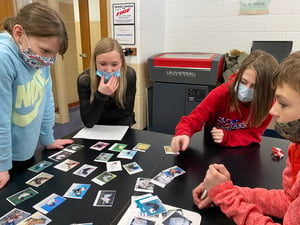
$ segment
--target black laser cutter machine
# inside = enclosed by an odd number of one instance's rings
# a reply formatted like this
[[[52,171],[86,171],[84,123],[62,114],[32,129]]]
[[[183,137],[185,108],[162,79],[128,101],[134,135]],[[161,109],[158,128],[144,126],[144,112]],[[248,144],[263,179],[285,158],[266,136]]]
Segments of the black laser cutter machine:
[[[170,134],[174,134],[175,128],[182,115],[187,115],[200,103],[210,90],[214,88],[217,84],[222,82],[223,77],[224,55],[215,53],[173,52],[163,53],[154,55],[148,59],[150,79],[153,81],[153,88],[148,90],[148,130]]]

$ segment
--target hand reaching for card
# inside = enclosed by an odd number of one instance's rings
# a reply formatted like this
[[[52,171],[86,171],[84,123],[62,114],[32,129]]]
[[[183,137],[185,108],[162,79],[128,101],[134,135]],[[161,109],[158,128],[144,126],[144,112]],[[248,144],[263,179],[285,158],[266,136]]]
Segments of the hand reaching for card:
[[[181,135],[177,136],[174,136],[171,141],[171,147],[174,152],[185,151],[188,147],[190,143],[190,137],[187,135]]]

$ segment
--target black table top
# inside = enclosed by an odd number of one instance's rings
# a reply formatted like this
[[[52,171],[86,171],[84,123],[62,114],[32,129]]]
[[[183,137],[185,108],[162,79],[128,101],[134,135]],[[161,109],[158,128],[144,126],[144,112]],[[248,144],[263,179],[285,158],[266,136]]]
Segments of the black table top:
[[[201,213],[203,225],[216,224],[235,224],[229,219],[216,207],[202,210],[198,210],[193,203],[191,190],[202,181],[210,163],[223,163],[231,173],[231,178],[236,185],[254,187],[264,187],[270,189],[277,189],[282,188],[281,181],[281,173],[285,166],[285,159],[278,161],[271,160],[271,146],[280,147],[287,154],[288,140],[263,137],[262,143],[238,148],[221,147],[213,143],[211,139],[201,132],[193,136],[189,149],[177,156],[164,154],[163,146],[170,144],[172,136],[165,134],[139,130],[129,129],[121,141],[106,141],[110,143],[118,142],[127,144],[129,150],[138,143],[147,143],[152,145],[146,152],[138,152],[132,160],[116,158],[117,153],[105,149],[101,152],[115,153],[111,160],[120,160],[122,164],[135,161],[144,169],[140,173],[129,175],[125,170],[113,172],[118,177],[101,187],[90,180],[107,169],[105,164],[93,161],[101,153],[96,150],[88,149],[98,140],[74,139],[76,144],[85,144],[85,148],[73,154],[69,158],[80,162],[80,165],[67,172],[60,171],[51,166],[42,171],[55,175],[54,177],[39,187],[31,187],[40,193],[28,200],[14,206],[8,202],[6,198],[28,187],[26,181],[38,174],[27,170],[13,176],[7,186],[0,190],[0,217],[15,207],[33,214],[36,210],[32,206],[54,192],[62,196],[73,183],[89,183],[91,187],[86,194],[83,199],[68,199],[62,204],[46,215],[52,220],[51,224],[62,225],[76,223],[94,222],[92,224],[117,224],[120,219],[130,204],[130,196],[144,193],[134,192],[134,186],[138,177],[153,177],[161,171],[175,165],[185,170],[185,174],[176,178],[164,188],[155,185],[154,194],[159,196],[163,203]],[[99,190],[116,190],[116,196],[112,207],[94,207],[93,203]],[[85,178],[73,174],[74,171],[85,163],[99,167],[91,174]],[[43,159],[53,161],[47,157],[58,151],[44,150],[36,153],[35,159],[37,163]]]

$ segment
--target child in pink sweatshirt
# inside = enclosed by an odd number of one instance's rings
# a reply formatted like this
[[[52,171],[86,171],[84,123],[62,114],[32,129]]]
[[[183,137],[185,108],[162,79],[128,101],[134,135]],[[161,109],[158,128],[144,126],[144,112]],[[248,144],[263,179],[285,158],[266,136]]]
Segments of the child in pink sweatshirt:
[[[228,217],[233,219],[236,224],[245,225],[267,225],[275,224],[269,216],[283,218],[283,225],[293,225],[300,224],[300,173],[298,173],[300,169],[300,51],[292,54],[283,61],[277,69],[274,81],[276,88],[275,96],[277,100],[269,112],[277,119],[275,127],[278,133],[292,142],[289,147],[286,167],[282,174],[283,182],[283,190],[267,190],[263,188],[250,188],[234,186],[230,178],[230,174],[223,164],[214,164],[210,165],[203,182],[198,185],[193,191],[193,195],[194,203],[201,209],[209,206],[212,202],[219,207]],[[206,190],[209,192],[206,198],[201,198],[202,193]]]

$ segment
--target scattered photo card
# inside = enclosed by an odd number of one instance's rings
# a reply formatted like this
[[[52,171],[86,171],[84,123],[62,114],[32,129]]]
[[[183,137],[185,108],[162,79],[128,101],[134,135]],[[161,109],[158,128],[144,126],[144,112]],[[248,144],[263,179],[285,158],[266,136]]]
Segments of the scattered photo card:
[[[99,190],[95,200],[93,204],[93,206],[106,207],[112,207],[116,193],[116,191],[114,190],[101,190],[100,192]]]
[[[107,171],[110,172],[118,171],[122,171],[122,166],[120,161],[110,161],[106,163]]]
[[[70,156],[72,153],[72,152],[64,150],[62,150],[58,152],[54,154],[53,154],[50,156],[48,158],[53,160],[57,162],[61,161],[66,158]]]
[[[177,152],[176,152],[172,150],[171,146],[164,146],[165,155],[166,154],[170,154],[177,155],[181,153]]]
[[[153,193],[154,189],[154,184],[150,182],[152,180],[149,178],[145,178],[139,177],[136,182],[134,190],[136,191],[145,192]]]
[[[156,223],[156,222],[151,220],[147,218],[137,217],[139,216],[131,216],[133,217],[129,219],[128,223],[125,224],[127,225],[140,224],[151,225],[155,225]]]
[[[46,214],[51,211],[58,206],[63,203],[66,199],[61,196],[58,195],[54,193],[52,194],[38,203],[33,206],[33,208],[41,212],[41,213]]]
[[[39,193],[30,187],[29,187],[25,189],[8,197],[7,199],[12,205],[16,206],[16,205],[29,199],[38,194]]]
[[[79,144],[74,144],[76,143],[72,144],[64,148],[63,150],[66,150],[71,152],[74,153],[84,148],[86,146]]]
[[[36,212],[24,220],[20,223],[17,224],[20,225],[34,225],[39,224],[44,225],[49,224],[52,220],[41,213],[40,212]]]
[[[173,178],[169,176],[168,177],[165,173],[161,172],[160,173],[156,175],[156,176],[151,179],[151,183],[152,183],[163,188],[169,183],[173,180]]]
[[[30,179],[31,180],[26,181],[26,184],[28,184],[32,186],[38,187],[43,184],[47,181],[51,179],[51,178],[55,176],[53,175],[48,173],[42,172],[41,173]]]
[[[178,166],[175,166],[171,167],[167,169],[162,171],[162,172],[166,174],[166,176],[168,176],[174,178],[181,175],[185,173],[185,171],[179,167]]]
[[[133,150],[144,152],[148,150],[149,149],[151,145],[150,144],[142,143],[138,143],[134,148],[133,146]]]
[[[109,144],[109,143],[104,142],[100,141],[98,142],[89,148],[100,151],[107,147]]]
[[[137,205],[141,212],[141,215],[146,216],[153,216],[162,213],[167,212],[167,210],[161,201],[158,197],[159,196],[153,196],[151,197],[146,198],[135,200],[135,201]]]
[[[92,165],[86,164],[83,165],[75,171],[72,173],[79,176],[86,177],[90,174],[95,170],[97,169],[97,167]]]
[[[178,212],[173,212],[172,214],[165,219],[162,223],[163,225],[176,224],[184,224],[188,225],[192,224],[192,221],[187,218]]]
[[[127,144],[116,143],[112,145],[112,146],[108,149],[112,151],[120,152],[126,148],[127,146]]]
[[[112,158],[114,154],[110,153],[101,153],[93,160],[96,162],[107,162]]]
[[[125,149],[121,151],[117,156],[117,158],[129,159],[133,159],[133,158],[137,152],[138,151],[132,150],[127,150]]]
[[[30,216],[30,213],[24,211],[16,208],[14,208],[0,218],[0,223],[1,225],[18,224],[23,220]]]
[[[58,169],[62,171],[66,172],[80,164],[79,162],[69,159],[66,159],[66,160],[54,166],[54,168]]]
[[[91,180],[94,182],[102,186],[107,183],[111,181],[112,180],[118,176],[110,172],[106,171],[104,171],[104,172],[100,174]]]
[[[131,175],[132,174],[138,173],[143,171],[143,170],[136,162],[132,162],[124,165],[123,166],[127,172]]]
[[[79,199],[82,199],[90,187],[92,185],[88,184],[83,184],[77,183],[73,183],[63,196],[63,197]]]
[[[53,163],[54,162],[50,162],[48,161],[44,160],[28,168],[28,170],[32,171],[37,173],[40,172],[46,168],[52,165]]]

